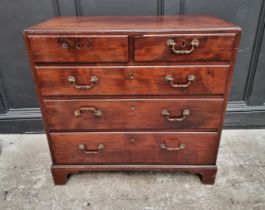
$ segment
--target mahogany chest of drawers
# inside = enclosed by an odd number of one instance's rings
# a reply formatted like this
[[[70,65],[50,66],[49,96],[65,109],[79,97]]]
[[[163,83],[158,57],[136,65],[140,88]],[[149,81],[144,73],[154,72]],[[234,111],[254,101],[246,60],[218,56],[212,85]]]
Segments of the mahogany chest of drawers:
[[[217,18],[202,16],[176,16],[152,17],[58,17],[24,30],[24,35],[39,97],[53,164],[51,168],[55,184],[65,184],[69,175],[83,171],[180,171],[199,174],[204,184],[213,184],[217,170],[216,161],[224,117],[241,29],[234,25]]]

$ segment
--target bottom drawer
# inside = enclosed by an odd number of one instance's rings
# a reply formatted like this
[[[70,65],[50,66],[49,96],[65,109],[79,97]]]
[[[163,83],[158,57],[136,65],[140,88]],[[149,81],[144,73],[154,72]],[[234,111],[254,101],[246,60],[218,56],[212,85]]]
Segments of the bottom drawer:
[[[78,133],[50,133],[54,159],[56,164],[176,164],[180,165],[193,164],[202,164],[206,165],[211,164],[215,164],[218,146],[218,134],[214,132],[163,132],[159,133],[143,132],[131,132],[127,133],[121,132],[110,132],[106,133],[90,132],[82,132]]]

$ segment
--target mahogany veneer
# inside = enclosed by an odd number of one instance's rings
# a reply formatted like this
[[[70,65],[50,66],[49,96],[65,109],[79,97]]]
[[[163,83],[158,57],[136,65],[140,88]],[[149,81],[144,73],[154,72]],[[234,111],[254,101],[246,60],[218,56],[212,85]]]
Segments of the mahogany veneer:
[[[74,130],[83,129],[81,130],[120,129],[142,129],[146,130],[153,129],[171,129],[184,128],[188,129],[203,128],[215,128],[219,126],[221,119],[221,115],[223,107],[223,99],[183,99],[179,98],[180,99],[98,99],[80,99],[76,100],[72,99],[60,100],[44,100],[43,103],[47,121],[47,124],[51,130],[64,130],[62,129]],[[190,114],[181,122],[171,122],[166,119],[166,116],[162,116],[162,110],[167,109],[172,116],[182,116],[182,112],[186,109],[190,111]],[[97,117],[88,111],[81,112],[80,117],[75,117],[73,113],[81,107],[94,107],[102,112],[102,117]]]
[[[96,132],[71,133],[51,133],[52,144],[55,160],[58,164],[175,164],[184,165],[188,164],[193,165],[204,164],[206,165],[215,164],[216,152],[216,148],[218,147],[217,134],[216,132],[195,132],[191,133],[175,132],[123,132],[100,133]],[[87,156],[80,153],[78,145],[83,144],[89,145],[87,149],[95,149],[99,144],[103,144],[105,148],[102,155],[97,155]],[[176,147],[181,144],[186,144],[186,149],[181,150],[177,153],[161,149],[161,144],[165,144],[172,147]],[[198,142],[198,136],[200,139]]]
[[[39,97],[53,164],[51,169],[55,184],[65,184],[69,175],[83,171],[166,171],[173,172],[182,171],[201,175],[203,184],[213,184],[217,173],[216,161],[226,107],[241,30],[239,27],[217,18],[204,16],[145,16],[141,17],[58,17],[24,30],[25,40]]]
[[[134,50],[135,61],[229,61],[232,55],[232,51],[234,46],[235,34],[214,34],[203,33],[199,34],[172,35],[172,34],[164,36],[160,35],[153,35],[135,36],[135,42]],[[181,40],[176,43],[175,47],[178,48],[183,49],[183,45],[188,45],[195,39],[199,40],[199,46],[196,50],[187,56],[187,54],[173,54],[172,51],[168,50],[167,41],[170,40]]]
[[[201,95],[224,94],[229,72],[229,66],[203,66],[194,65],[192,66],[165,66],[161,67],[125,66],[97,67],[77,66],[36,66],[36,72],[38,79],[40,89],[42,96],[56,96],[60,95],[65,96],[88,96],[135,95]],[[85,84],[90,83],[91,77],[96,75],[98,79],[95,86],[88,91],[81,91],[68,84],[67,77],[74,75],[77,79],[76,83],[81,84]],[[169,82],[165,82],[165,78],[167,75],[171,75],[175,78],[177,83],[186,83],[188,75],[194,75],[196,78],[194,84],[185,88],[173,89]]]

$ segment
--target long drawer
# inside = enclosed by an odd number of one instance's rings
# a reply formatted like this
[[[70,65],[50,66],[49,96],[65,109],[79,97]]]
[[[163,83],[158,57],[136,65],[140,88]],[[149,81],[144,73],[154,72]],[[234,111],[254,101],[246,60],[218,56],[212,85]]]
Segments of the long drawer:
[[[35,62],[128,62],[128,35],[82,35],[29,35],[28,37],[29,41],[29,45],[31,50],[32,56]]]
[[[146,35],[135,37],[134,54],[135,61],[229,61],[231,58],[234,46],[235,38],[235,33],[226,33],[224,34],[187,34],[153,35]]]
[[[77,67],[62,66],[58,67],[54,66],[49,67],[39,66],[35,67],[41,93],[44,96],[57,96],[62,95],[66,96],[79,95],[197,95],[220,94],[224,94],[229,69],[229,65],[216,65],[214,66],[180,66],[168,67],[164,66],[152,67],[82,67],[83,66]]]
[[[80,133],[50,133],[55,164],[205,164],[214,164],[215,162],[218,143],[217,133],[202,133],[198,132],[188,133],[176,133],[172,132],[162,133],[150,133],[146,132],[134,133],[123,133],[119,132],[99,133],[92,132],[88,133],[78,132]]]
[[[221,115],[223,108],[223,99],[218,99],[94,99],[89,100],[85,99],[73,100],[44,100],[43,103],[47,121],[48,127],[55,130],[66,129],[92,130],[95,129],[173,129],[183,128],[187,129],[194,128],[216,128],[220,125]]]

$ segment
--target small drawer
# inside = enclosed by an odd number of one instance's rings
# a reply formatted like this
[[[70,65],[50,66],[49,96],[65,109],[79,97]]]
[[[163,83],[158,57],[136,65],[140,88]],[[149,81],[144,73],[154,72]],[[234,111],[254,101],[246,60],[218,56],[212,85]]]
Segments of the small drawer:
[[[145,132],[135,133],[137,132],[127,133],[118,132],[100,133],[93,132],[87,133],[76,133],[71,132],[67,133],[50,133],[52,150],[56,164],[166,164],[191,165],[201,164],[206,165],[211,164],[215,164],[218,145],[218,134],[214,132],[195,132],[187,133],[165,132],[153,133]]]
[[[44,96],[68,96],[109,95],[199,95],[224,94],[229,70],[229,66],[214,65],[216,66],[195,66],[191,67],[181,66],[169,67],[165,66],[155,67],[73,67],[62,66],[58,67],[52,66],[51,67],[43,66],[35,67],[41,93]]]
[[[49,35],[29,35],[29,44],[32,55],[34,62],[128,62],[128,35],[110,35],[106,36],[98,35],[83,36],[79,35],[74,36],[60,35],[62,36]]]
[[[73,130],[87,130],[102,129],[106,130],[115,129],[181,129],[218,128],[220,125],[221,115],[223,108],[223,99],[99,99],[47,100],[47,99],[43,101],[47,122],[49,129],[54,130],[72,129]]]
[[[226,61],[230,60],[232,55],[234,46],[235,38],[235,34],[231,33],[227,34],[198,34],[176,35],[149,35],[139,36],[135,37],[135,46],[134,57],[135,61],[201,61]]]

